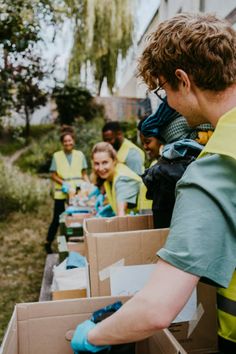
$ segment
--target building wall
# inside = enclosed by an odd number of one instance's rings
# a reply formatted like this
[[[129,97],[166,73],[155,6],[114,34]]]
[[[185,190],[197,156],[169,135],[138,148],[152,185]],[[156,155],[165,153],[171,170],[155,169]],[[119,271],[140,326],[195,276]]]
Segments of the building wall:
[[[146,44],[146,37],[155,30],[156,26],[162,21],[173,16],[178,13],[183,12],[211,12],[216,14],[221,17],[226,17],[230,20],[232,24],[236,23],[236,0],[230,0],[224,1],[220,0],[161,0],[159,10],[155,14],[153,18],[132,54],[132,61],[130,58],[122,77],[121,83],[118,89],[118,96],[145,98],[147,94],[147,86],[134,76],[136,71],[138,58],[141,54]],[[152,103],[152,107],[155,108],[157,104],[156,98],[151,93],[149,96]],[[234,26],[236,29],[236,24]]]
[[[126,97],[118,97],[115,96],[111,97],[96,97],[95,99],[98,104],[104,104],[106,118],[107,120],[120,121],[127,121],[131,119],[138,120],[146,115],[151,113],[150,101],[147,99],[142,99]]]

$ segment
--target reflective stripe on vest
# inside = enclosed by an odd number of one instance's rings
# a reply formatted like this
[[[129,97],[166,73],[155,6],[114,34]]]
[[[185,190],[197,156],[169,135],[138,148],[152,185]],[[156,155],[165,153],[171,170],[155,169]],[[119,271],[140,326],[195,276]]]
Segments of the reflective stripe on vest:
[[[236,316],[236,301],[228,299],[224,296],[217,293],[217,306],[219,310],[224,311],[224,312],[234,316]]]
[[[82,152],[76,150],[72,150],[72,156],[70,165],[64,152],[65,151],[59,151],[54,154],[56,165],[57,170],[56,171],[59,177],[63,179],[63,181],[67,182],[72,188],[76,188],[77,183],[78,184],[82,177],[82,168],[83,156],[84,156]],[[64,199],[66,198],[66,194],[61,191],[61,184],[54,182],[54,198],[57,199]]]
[[[142,149],[141,149],[129,140],[125,138],[120,148],[117,153],[117,157],[118,161],[125,164],[125,162],[127,158],[128,153],[130,149],[135,149],[139,152],[141,159],[143,167],[143,171],[144,170],[145,154]]]
[[[236,342],[236,270],[233,274],[231,281],[227,289],[221,288],[217,288],[217,298],[218,320],[218,334],[225,339],[231,341]]]
[[[121,163],[118,163],[115,168],[115,173],[113,178],[112,185],[107,181],[105,181],[104,185],[106,192],[107,198],[114,212],[117,214],[117,202],[115,185],[117,180],[119,176],[125,176],[137,181],[140,182],[140,192],[143,185],[144,187],[141,177],[140,177],[125,165]],[[137,203],[137,207],[139,211],[140,209],[138,208],[142,205],[144,210],[146,200],[145,196],[142,195],[144,194],[139,192]],[[147,208],[145,209],[151,209],[149,204]],[[150,202],[152,201],[147,201]]]

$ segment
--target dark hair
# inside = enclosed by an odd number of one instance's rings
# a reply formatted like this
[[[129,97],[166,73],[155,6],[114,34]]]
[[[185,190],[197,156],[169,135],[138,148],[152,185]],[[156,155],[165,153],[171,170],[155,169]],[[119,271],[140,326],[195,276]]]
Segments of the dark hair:
[[[108,122],[103,126],[102,131],[103,133],[110,130],[110,131],[115,132],[121,131],[122,130],[119,122],[117,121],[110,121]]]
[[[148,45],[140,57],[138,69],[138,75],[142,77],[151,90],[156,88],[160,76],[164,77],[175,91],[178,87],[178,79],[175,74],[176,69],[182,69],[191,77],[196,86],[203,90],[221,91],[225,89],[236,82],[236,32],[226,20],[222,20],[211,14],[204,14],[182,13],[159,24],[156,31],[149,38]]]
[[[63,142],[64,138],[66,135],[70,135],[73,140],[75,140],[75,133],[73,127],[68,125],[62,125],[61,128],[60,141]]]

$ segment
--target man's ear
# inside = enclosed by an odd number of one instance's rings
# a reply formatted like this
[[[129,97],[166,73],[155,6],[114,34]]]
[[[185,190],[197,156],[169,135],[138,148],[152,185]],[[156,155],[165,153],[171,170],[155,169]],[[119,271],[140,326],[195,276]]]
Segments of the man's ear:
[[[183,83],[182,84],[182,85],[185,89],[190,90],[191,84],[191,82],[188,75],[184,70],[180,69],[176,69],[175,72],[175,74],[179,81],[179,84]]]

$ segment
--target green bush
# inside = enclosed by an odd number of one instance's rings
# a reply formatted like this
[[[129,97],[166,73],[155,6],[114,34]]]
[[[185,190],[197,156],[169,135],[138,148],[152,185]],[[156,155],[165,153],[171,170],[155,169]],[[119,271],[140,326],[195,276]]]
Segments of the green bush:
[[[76,124],[75,128],[76,130],[76,147],[84,153],[86,157],[88,164],[89,168],[91,168],[91,152],[94,145],[98,142],[102,141],[102,128],[104,124],[104,119],[102,118],[95,118],[95,119],[89,122],[85,122],[83,119],[79,119]]]
[[[126,121],[122,121],[121,123],[120,121],[120,125],[122,129],[126,138],[130,140],[136,144],[137,142],[137,126],[136,121],[132,121],[128,122]]]
[[[62,87],[58,86],[54,88],[52,95],[56,102],[58,113],[58,119],[61,125],[62,124],[72,125],[76,120],[76,119],[81,117],[88,121],[92,120],[94,118],[99,115],[104,115],[104,110],[103,106],[96,103],[91,93],[87,89],[83,87],[79,87],[67,84]]]
[[[48,173],[53,153],[56,151],[61,149],[61,145],[59,139],[59,130],[55,129],[49,133],[39,140],[32,143],[30,148],[23,154],[21,156],[17,162],[17,164],[21,169],[21,170],[25,172],[40,173]]]
[[[0,197],[0,217],[3,218],[7,216],[11,212],[20,210],[24,212],[29,211],[33,211],[37,209],[38,205],[44,201],[48,197],[49,189],[48,181],[38,179],[35,177],[21,173],[17,167],[11,165],[6,163],[1,157],[0,159],[0,167],[1,171],[0,178],[0,188],[1,192]]]

